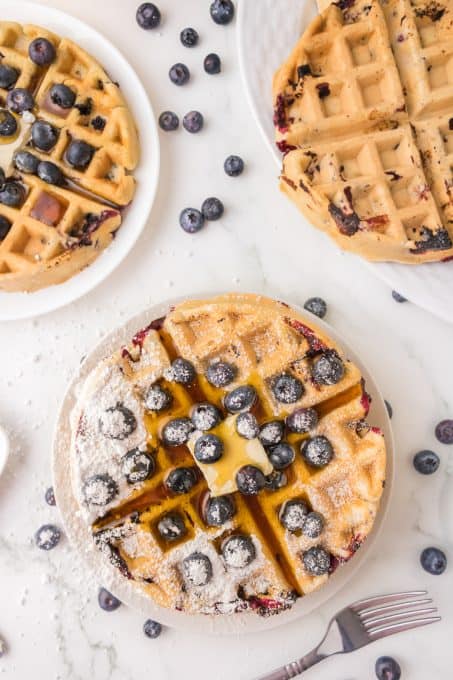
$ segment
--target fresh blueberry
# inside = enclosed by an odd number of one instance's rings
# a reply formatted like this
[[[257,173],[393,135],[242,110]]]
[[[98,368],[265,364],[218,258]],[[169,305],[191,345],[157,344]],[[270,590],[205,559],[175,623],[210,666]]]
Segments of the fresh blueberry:
[[[127,452],[123,457],[121,462],[122,468],[122,472],[129,484],[134,484],[142,482],[151,477],[155,470],[155,462],[153,457],[146,452],[142,451],[136,448]]]
[[[210,464],[217,462],[222,456],[224,451],[224,445],[220,438],[212,434],[204,434],[196,440],[194,448],[194,456],[199,463]]]
[[[166,486],[174,493],[179,494],[184,494],[189,492],[194,487],[197,482],[197,475],[193,468],[183,467],[172,469],[165,481]]]
[[[257,394],[255,388],[250,385],[244,385],[233,390],[226,395],[224,399],[224,405],[229,412],[234,414],[251,409],[255,403],[257,398]]]
[[[14,157],[14,164],[17,169],[21,172],[29,174],[36,174],[40,160],[30,152],[23,150],[19,150],[21,151],[17,151]]]
[[[211,498],[207,502],[204,513],[204,519],[209,526],[222,526],[234,516],[236,510],[234,502],[231,496],[224,495]]]
[[[61,531],[56,525],[47,524],[40,527],[35,534],[35,542],[38,548],[48,551],[56,547],[59,542],[61,538]]]
[[[434,452],[429,450],[423,450],[415,454],[413,461],[413,465],[418,472],[422,474],[427,475],[434,473],[438,468],[440,463],[440,459],[438,455]]]
[[[191,419],[195,428],[200,431],[207,431],[213,428],[221,422],[222,416],[219,410],[213,405],[207,402],[205,403],[196,404],[191,411]]]
[[[74,168],[82,170],[86,169],[90,163],[95,152],[95,148],[83,140],[74,140],[69,145],[66,151],[65,156],[66,161]]]
[[[343,362],[335,350],[326,350],[324,353],[313,361],[312,370],[312,376],[315,383],[322,385],[333,385],[338,383],[343,378],[345,370]]]
[[[5,109],[0,109],[0,137],[12,137],[16,133],[17,129],[17,123],[16,119],[10,112]]]
[[[84,483],[82,492],[86,502],[91,505],[102,506],[106,505],[109,503],[115,498],[119,491],[118,486],[114,479],[106,473],[102,474],[97,474],[88,478]]]
[[[188,385],[194,382],[196,376],[196,372],[193,364],[188,360],[181,357],[177,357],[173,361],[169,370],[166,374],[167,379],[182,385]]]
[[[146,636],[152,639],[156,639],[161,635],[162,631],[162,625],[158,622],[151,619],[147,619],[143,626],[143,631]]]
[[[38,165],[37,170],[37,174],[40,179],[49,184],[55,185],[57,186],[63,184],[64,180],[64,176],[62,172],[59,167],[55,164],[51,162],[47,161],[41,161]]]
[[[38,37],[31,42],[29,46],[29,57],[36,65],[43,66],[50,64],[55,60],[56,54],[55,48],[51,42],[45,38]]]
[[[435,435],[439,442],[446,444],[453,444],[453,419],[446,419],[440,422],[439,422],[435,429]]]
[[[214,22],[221,25],[225,25],[230,23],[233,19],[235,10],[233,2],[230,0],[214,0],[210,7],[210,13],[212,18]]]
[[[278,444],[282,441],[284,433],[284,426],[283,422],[278,420],[273,420],[275,421],[270,421],[262,425],[258,436],[263,446],[272,446]]]
[[[289,531],[293,533],[302,530],[308,511],[307,505],[302,501],[292,500],[286,502],[281,508],[279,514],[279,519],[282,525]]]
[[[269,448],[268,451],[268,455],[269,459],[273,466],[277,470],[281,470],[286,468],[294,461],[295,457],[295,452],[292,446],[286,442],[282,442],[278,444]]]
[[[184,559],[182,563],[182,572],[185,579],[191,585],[199,587],[205,585],[211,581],[213,574],[212,564],[209,557],[199,552],[194,552]]]
[[[45,500],[47,504],[51,506],[55,506],[56,504],[55,496],[53,487],[51,486],[46,490],[45,495]]]
[[[18,207],[22,205],[25,200],[26,192],[24,187],[20,183],[13,181],[7,181],[0,190],[0,203],[10,207]]]
[[[239,491],[245,495],[257,495],[266,485],[266,479],[261,470],[254,466],[250,465],[246,465],[239,469],[236,475],[236,483]]]
[[[140,5],[137,10],[136,15],[136,19],[139,26],[144,29],[147,30],[153,29],[159,26],[161,19],[161,14],[157,6],[153,3],[145,2]]]
[[[172,394],[166,389],[157,384],[152,384],[149,388],[144,397],[144,405],[147,410],[158,412],[163,411],[170,407],[173,401]]]
[[[244,167],[244,161],[239,156],[235,155],[231,155],[226,158],[224,165],[224,170],[227,175],[231,177],[236,177],[242,174]]]
[[[178,540],[186,534],[186,528],[183,520],[180,514],[175,512],[171,512],[160,519],[157,525],[158,532],[166,541],[171,542]]]
[[[215,387],[220,388],[226,387],[229,384],[235,379],[237,372],[236,367],[229,363],[222,361],[217,361],[211,364],[210,364],[206,372],[206,377],[209,383]]]
[[[206,220],[213,221],[217,220],[221,218],[224,212],[224,205],[219,199],[214,197],[209,198],[205,199],[201,207],[201,211]]]
[[[185,64],[180,63],[176,63],[170,68],[169,73],[169,77],[172,82],[176,85],[181,86],[185,85],[190,79],[190,72],[188,68]]]
[[[118,402],[115,406],[110,407],[104,410],[99,419],[99,429],[104,436],[110,439],[119,440],[125,440],[137,429],[137,421],[134,414],[129,408],[125,407],[122,403]]]
[[[192,208],[186,208],[180,213],[179,220],[180,226],[188,233],[196,233],[203,227],[204,223],[204,218],[202,214],[199,210]]]
[[[198,111],[189,111],[183,118],[183,126],[188,132],[193,133],[197,133],[203,128],[204,120],[203,115]]]
[[[256,559],[256,549],[251,537],[239,534],[241,535],[234,535],[225,540],[222,545],[222,555],[227,566],[234,568],[244,568]]]
[[[11,228],[12,224],[7,218],[2,215],[0,215],[0,242],[5,239],[9,232]]]
[[[306,433],[315,428],[318,423],[318,415],[315,409],[311,408],[301,408],[296,410],[286,417],[286,425],[291,432],[300,433]]]
[[[46,152],[50,151],[55,145],[58,139],[58,131],[48,122],[37,120],[39,121],[34,122],[31,129],[31,135],[34,146],[39,149]]]
[[[186,47],[193,47],[197,45],[199,38],[198,32],[194,28],[187,27],[182,30],[180,34],[180,39],[182,44]]]
[[[306,536],[311,539],[318,538],[321,534],[324,528],[324,519],[322,515],[317,512],[313,511],[308,513],[305,518],[303,524],[302,529],[302,533]]]
[[[170,111],[165,111],[160,114],[159,119],[159,125],[163,131],[172,131],[176,130],[179,126],[179,118],[174,112]]]
[[[393,410],[391,404],[386,400],[384,400],[384,401],[387,411],[389,418],[391,419],[393,415]]]
[[[399,303],[402,303],[407,302],[407,299],[401,295],[401,294],[394,290],[392,290],[392,296],[395,301]]]
[[[333,456],[333,449],[329,440],[324,436],[320,435],[312,438],[301,443],[301,454],[307,463],[314,467],[323,467],[329,463]]]
[[[204,69],[206,73],[212,75],[220,73],[221,69],[221,61],[219,56],[215,53],[210,53],[205,57],[204,62]]]
[[[194,427],[190,419],[186,417],[180,417],[168,421],[164,427],[162,433],[162,439],[165,445],[173,447],[174,446],[180,446],[186,443],[194,430]]]
[[[275,491],[287,485],[288,479],[285,473],[281,471],[275,470],[266,477],[266,488],[271,489],[269,490]]]
[[[53,103],[60,107],[64,109],[68,109],[72,108],[75,102],[76,98],[76,93],[67,86],[61,83],[53,85],[50,90],[50,98]]]
[[[101,608],[105,611],[110,612],[115,610],[119,608],[122,602],[111,593],[105,588],[101,587],[98,592],[98,603]]]
[[[238,434],[246,439],[250,440],[258,437],[260,429],[258,422],[256,418],[253,414],[249,412],[244,412],[246,413],[241,413],[237,416],[235,426],[236,424],[236,430]]]
[[[288,404],[295,403],[301,398],[304,393],[304,387],[300,380],[289,374],[283,373],[272,380],[272,391],[277,401],[281,403]]]
[[[12,67],[0,63],[0,88],[7,89],[11,88],[16,82],[20,74],[18,70]]]
[[[314,546],[302,554],[302,561],[306,571],[313,576],[320,576],[325,574],[329,571],[330,565],[330,556],[321,546]]]
[[[327,310],[327,304],[322,298],[318,297],[312,297],[307,300],[304,304],[304,309],[319,317],[323,319],[326,314]]]
[[[434,547],[428,547],[421,552],[420,561],[424,570],[433,575],[440,575],[445,571],[447,564],[447,557],[443,551]]]
[[[400,680],[401,676],[401,669],[398,663],[391,657],[383,656],[378,658],[375,665],[375,669],[376,677],[380,680]]]

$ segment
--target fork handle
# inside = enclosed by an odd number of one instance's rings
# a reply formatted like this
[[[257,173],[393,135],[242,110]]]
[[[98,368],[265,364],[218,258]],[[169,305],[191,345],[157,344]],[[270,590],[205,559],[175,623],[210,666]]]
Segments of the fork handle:
[[[292,662],[256,679],[257,680],[289,680],[299,675],[304,671],[308,669],[326,657],[323,655],[319,655],[316,648],[301,658]]]

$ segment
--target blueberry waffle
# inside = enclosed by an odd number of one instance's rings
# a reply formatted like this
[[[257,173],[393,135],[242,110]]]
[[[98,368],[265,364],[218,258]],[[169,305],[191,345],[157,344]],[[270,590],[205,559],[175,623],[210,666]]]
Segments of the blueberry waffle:
[[[453,257],[452,165],[453,161],[453,61],[452,34],[453,0],[342,0],[328,6],[306,29],[287,61],[274,76],[274,117],[278,147],[284,153],[280,187],[313,224],[333,238],[343,249],[355,252],[370,260],[396,261],[409,264],[448,260]]]
[[[81,386],[71,418],[71,478],[80,513],[91,528],[95,544],[122,575],[161,606],[190,613],[223,614],[253,610],[265,616],[291,607],[297,598],[322,586],[339,565],[347,561],[361,545],[372,528],[385,480],[385,445],[381,431],[365,422],[370,402],[359,370],[321,330],[287,305],[257,296],[232,294],[201,301],[189,301],[177,305],[163,318],[154,321],[135,335],[131,342],[100,362]]]
[[[94,58],[76,44],[39,27],[1,21],[0,31],[0,291],[32,291],[66,280],[92,262],[112,240],[122,221],[122,209],[131,202],[136,187],[132,172],[138,161],[138,139],[134,123],[120,90]]]

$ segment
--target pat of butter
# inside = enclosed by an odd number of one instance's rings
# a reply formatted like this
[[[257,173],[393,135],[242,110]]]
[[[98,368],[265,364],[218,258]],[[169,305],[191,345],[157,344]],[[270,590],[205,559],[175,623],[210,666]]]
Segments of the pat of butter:
[[[228,416],[221,424],[209,432],[218,436],[223,441],[224,449],[222,457],[214,463],[208,464],[197,461],[194,456],[195,461],[205,478],[212,495],[216,496],[231,493],[237,490],[236,475],[240,468],[246,465],[252,465],[260,469],[265,476],[272,473],[273,467],[261,443],[257,438],[249,440],[242,437],[237,433],[235,423],[237,416]],[[197,431],[188,442],[188,446],[193,456],[196,441],[203,433]]]
[[[13,158],[16,151],[27,143],[31,126],[35,120],[35,116],[29,112],[26,111],[18,121],[20,128],[19,134],[17,136],[14,140],[8,143],[0,143],[0,166],[8,177],[13,172]]]

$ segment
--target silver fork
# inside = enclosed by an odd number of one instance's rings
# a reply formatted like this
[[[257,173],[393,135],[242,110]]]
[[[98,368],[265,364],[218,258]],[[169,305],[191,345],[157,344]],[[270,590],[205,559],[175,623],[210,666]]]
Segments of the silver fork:
[[[322,641],[310,652],[301,658],[255,680],[290,680],[329,656],[352,652],[372,642],[400,632],[431,624],[441,620],[441,616],[435,616],[438,608],[423,606],[432,603],[432,599],[425,597],[428,591],[420,590],[373,597],[361,600],[343,609],[332,618]]]

